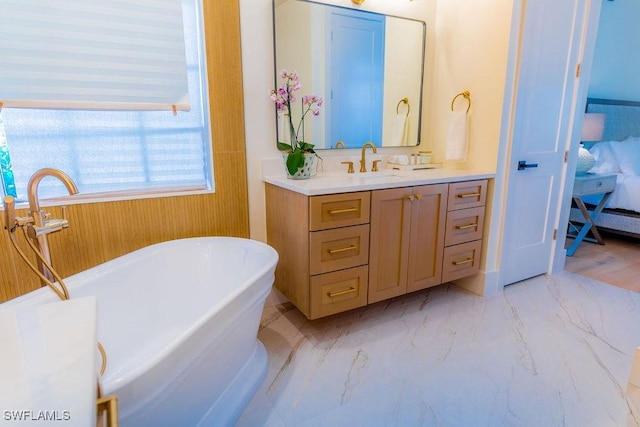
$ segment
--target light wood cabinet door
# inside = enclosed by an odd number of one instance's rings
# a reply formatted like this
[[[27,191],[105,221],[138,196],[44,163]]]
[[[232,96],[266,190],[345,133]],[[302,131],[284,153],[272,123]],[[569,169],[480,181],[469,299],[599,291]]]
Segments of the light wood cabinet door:
[[[406,293],[407,273],[411,211],[411,188],[400,188],[373,191],[371,201],[371,220],[368,303],[372,303],[401,295]]]
[[[379,190],[372,192],[371,212],[371,224],[369,274],[369,289],[368,302],[372,303],[401,295],[405,293],[441,284],[442,266],[448,184],[438,184],[387,190]]]
[[[442,260],[444,247],[447,204],[448,184],[439,184],[437,185],[427,185],[413,188],[412,194],[414,198],[411,202],[411,215],[407,283],[407,292],[423,289],[442,283]]]

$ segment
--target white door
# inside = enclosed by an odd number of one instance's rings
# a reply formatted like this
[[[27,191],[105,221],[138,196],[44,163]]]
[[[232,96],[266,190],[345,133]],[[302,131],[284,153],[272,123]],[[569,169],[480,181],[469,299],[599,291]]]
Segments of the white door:
[[[500,282],[502,286],[517,282],[549,271],[555,243],[553,236],[556,224],[565,167],[564,153],[570,140],[578,87],[576,73],[583,47],[582,43],[588,0],[537,0],[525,2],[526,11],[520,34],[520,60],[517,67],[517,95],[513,125],[511,153],[508,168],[507,204],[500,263]]]
[[[326,104],[329,136],[332,145],[339,141],[345,142],[348,147],[359,147],[370,140],[378,147],[382,145],[382,123],[384,84],[384,63],[385,17],[357,10],[329,8],[328,13],[330,28],[330,40],[327,44],[329,61],[327,65],[325,78],[330,95],[330,102]]]

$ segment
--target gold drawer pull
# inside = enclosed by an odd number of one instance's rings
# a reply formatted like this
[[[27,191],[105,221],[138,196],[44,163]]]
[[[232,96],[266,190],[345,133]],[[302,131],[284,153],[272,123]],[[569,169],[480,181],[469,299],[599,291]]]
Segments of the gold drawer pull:
[[[457,197],[460,198],[466,198],[477,197],[481,196],[481,193],[477,192],[475,193],[468,193],[458,194]]]
[[[453,261],[452,264],[456,266],[458,266],[473,262],[473,258],[467,258],[467,259],[460,261]]]
[[[359,210],[359,208],[355,207],[351,208],[339,209],[334,210],[330,210],[328,211],[329,215],[341,214],[343,213],[358,212]]]
[[[477,228],[478,226],[477,222],[472,224],[464,225],[459,225],[454,227],[458,230],[462,230],[472,228]]]
[[[333,255],[339,253],[350,251],[357,250],[357,246],[351,245],[352,246],[342,248],[334,249],[330,249],[328,250],[329,254]]]
[[[338,296],[345,295],[351,293],[356,292],[356,288],[354,287],[349,287],[351,288],[342,291],[334,292],[327,292],[327,296],[331,298]]]

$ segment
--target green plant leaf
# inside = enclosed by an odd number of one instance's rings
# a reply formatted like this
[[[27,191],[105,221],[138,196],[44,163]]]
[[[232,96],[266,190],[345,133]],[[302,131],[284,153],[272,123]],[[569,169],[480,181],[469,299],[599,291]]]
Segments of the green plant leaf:
[[[299,145],[301,150],[304,152],[309,152],[314,153],[315,151],[313,150],[314,144],[306,143],[308,142],[299,141]]]
[[[277,146],[278,150],[283,151],[293,151],[292,146],[289,144],[281,142],[277,142]]]
[[[298,169],[304,166],[304,162],[305,160],[303,151],[299,148],[297,148],[288,154],[286,164],[288,170],[290,175],[294,175]]]

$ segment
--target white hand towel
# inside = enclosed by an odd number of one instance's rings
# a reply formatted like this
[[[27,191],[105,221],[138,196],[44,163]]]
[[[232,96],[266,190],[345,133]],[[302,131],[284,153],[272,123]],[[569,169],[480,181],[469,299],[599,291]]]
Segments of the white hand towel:
[[[468,144],[467,116],[466,111],[452,111],[450,114],[450,120],[446,143],[447,142],[445,160],[462,161],[466,160]]]
[[[406,145],[405,130],[406,129],[407,117],[405,114],[397,114],[393,121],[393,126],[391,135],[390,146],[401,146]]]

